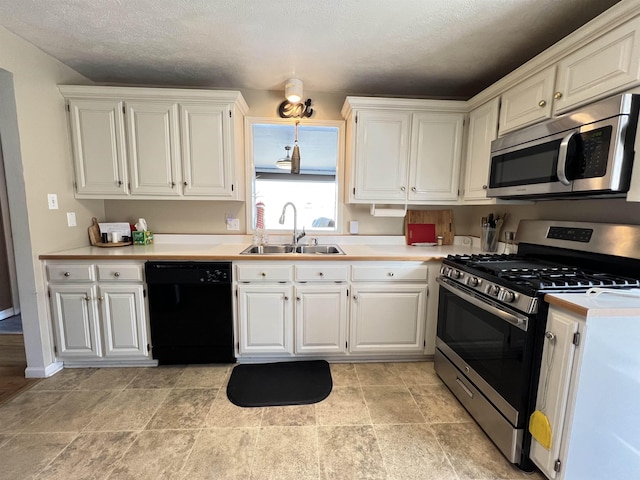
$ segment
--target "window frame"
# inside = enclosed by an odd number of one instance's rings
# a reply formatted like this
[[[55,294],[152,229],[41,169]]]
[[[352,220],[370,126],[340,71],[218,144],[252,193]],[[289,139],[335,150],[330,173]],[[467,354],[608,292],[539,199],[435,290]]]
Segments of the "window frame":
[[[253,221],[254,217],[255,195],[254,188],[256,175],[254,162],[253,135],[253,124],[295,125],[296,119],[284,119],[268,117],[245,117],[244,131],[245,135],[245,190],[246,194],[245,209],[245,222],[247,234],[252,234],[254,230]],[[305,119],[300,121],[299,126],[322,126],[338,128],[338,138],[335,181],[336,187],[336,212],[335,229],[330,231],[324,229],[318,230],[309,227],[305,228],[306,232],[314,236],[331,235],[339,235],[343,233],[344,203],[344,169],[345,147],[345,122],[338,120],[325,120]],[[285,235],[288,230],[279,230],[267,230],[271,235]],[[301,156],[304,161],[304,151],[301,145]]]

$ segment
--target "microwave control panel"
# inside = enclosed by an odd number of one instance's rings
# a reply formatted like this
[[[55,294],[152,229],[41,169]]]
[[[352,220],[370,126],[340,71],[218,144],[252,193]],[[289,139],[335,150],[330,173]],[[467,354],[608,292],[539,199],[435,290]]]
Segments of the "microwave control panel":
[[[574,178],[590,178],[601,177],[606,174],[607,165],[607,161],[609,153],[609,148],[612,132],[612,126],[607,126],[579,134],[579,139],[577,142],[579,166],[578,171]]]

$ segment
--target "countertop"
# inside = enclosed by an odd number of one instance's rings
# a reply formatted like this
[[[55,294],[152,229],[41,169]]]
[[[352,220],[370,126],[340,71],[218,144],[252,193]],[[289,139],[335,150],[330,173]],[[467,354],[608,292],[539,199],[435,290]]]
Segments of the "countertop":
[[[440,260],[451,254],[461,254],[480,253],[480,249],[467,237],[463,237],[465,243],[441,246],[410,246],[399,243],[397,237],[389,237],[388,243],[378,237],[373,241],[365,237],[361,239],[350,237],[341,242],[339,238],[332,238],[333,241],[320,241],[319,244],[338,244],[345,255],[281,254],[255,255],[239,254],[250,245],[250,241],[234,238],[227,240],[212,236],[211,242],[203,241],[193,242],[186,236],[168,236],[152,245],[115,247],[107,248],[89,246],[39,255],[40,260],[113,260],[120,259],[143,260],[189,260],[268,261],[272,260],[319,261],[425,261]]]
[[[546,294],[545,299],[549,304],[557,306],[583,316],[596,317],[640,316],[640,289],[621,290],[617,292],[627,292],[638,296],[629,296],[616,293],[616,289],[610,289],[605,292],[595,296],[582,293]]]

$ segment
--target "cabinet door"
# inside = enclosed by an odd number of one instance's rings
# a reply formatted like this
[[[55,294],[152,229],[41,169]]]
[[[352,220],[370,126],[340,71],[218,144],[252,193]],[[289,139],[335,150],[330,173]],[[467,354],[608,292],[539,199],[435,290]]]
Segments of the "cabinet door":
[[[422,113],[413,115],[412,124],[412,142],[409,181],[408,199],[412,202],[424,202],[434,200],[450,200],[454,201],[458,199],[458,189],[462,143],[463,121],[465,117],[461,114]]]
[[[140,102],[126,102],[126,126],[128,149],[128,156],[131,172],[131,193],[135,195],[146,195],[179,196],[181,189],[181,183],[179,170],[180,158],[179,148],[178,111],[177,104],[173,102],[154,101]]]
[[[131,284],[129,285],[102,285],[98,287],[101,312],[105,352],[105,357],[116,357],[121,356],[132,357],[148,357],[146,323],[143,294],[143,286],[139,284]]]
[[[554,105],[556,112],[560,113],[578,105],[594,99],[623,90],[627,87],[637,84],[640,79],[640,17],[625,24],[587,44],[558,63],[558,75]]]
[[[93,100],[69,99],[71,133],[77,194],[84,195],[124,195],[128,193],[127,182],[124,120],[122,111],[123,103],[117,100]]]
[[[232,199],[235,193],[232,185],[234,172],[234,166],[231,156],[231,148],[229,114],[230,110],[227,105],[216,105],[202,104],[198,105],[180,104],[183,177],[183,192],[185,196],[209,196]]]
[[[549,311],[546,328],[546,336],[543,351],[536,404],[536,408],[542,411],[547,417],[551,426],[552,437],[549,451],[534,439],[532,439],[530,453],[532,460],[548,478],[554,479],[558,473],[554,470],[554,464],[560,457],[560,451],[562,444],[562,435],[569,398],[569,390],[572,380],[572,371],[576,349],[573,342],[574,336],[580,325],[579,317],[565,311],[557,310],[552,307]]]
[[[295,310],[296,334],[295,354],[318,353],[344,353],[346,349],[347,301],[347,285],[306,285],[304,286],[296,286],[296,306]]]
[[[469,123],[467,147],[465,175],[464,201],[474,203],[478,201],[491,202],[496,201],[486,197],[489,179],[491,142],[497,138],[498,116],[500,100],[497,98],[471,111],[469,118]]]
[[[239,323],[240,353],[245,355],[254,353],[265,354],[293,354],[293,287],[289,285],[260,285],[248,284],[238,286],[238,313]]]
[[[505,92],[502,96],[502,104],[500,113],[499,132],[500,136],[505,133],[540,121],[551,117],[552,99],[555,76],[555,66],[547,68],[543,71],[528,78]]]
[[[426,304],[427,286],[414,284],[400,285],[382,283],[378,285],[352,285],[351,313],[350,352],[364,352],[393,353],[411,352],[422,353],[424,349],[424,326],[426,311]]]
[[[372,202],[399,201],[405,201],[407,185],[407,171],[409,156],[409,138],[411,118],[411,113],[405,112],[382,111],[380,112],[364,111],[357,114],[355,156],[355,184],[354,199]]]
[[[62,358],[96,358],[102,356],[99,334],[98,315],[95,288],[91,285],[78,284],[74,285],[50,285],[52,317],[56,339],[57,349],[57,355]]]

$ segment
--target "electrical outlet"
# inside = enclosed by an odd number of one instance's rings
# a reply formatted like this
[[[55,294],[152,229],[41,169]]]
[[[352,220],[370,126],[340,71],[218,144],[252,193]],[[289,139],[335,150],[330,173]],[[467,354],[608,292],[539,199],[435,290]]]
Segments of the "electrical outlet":
[[[55,194],[49,194],[47,195],[48,201],[48,208],[51,209],[58,209],[58,202],[57,195]]]
[[[239,231],[240,229],[240,223],[239,219],[235,218],[227,218],[226,222],[227,228],[227,230],[234,231]]]
[[[76,220],[76,216],[75,212],[67,212],[67,217],[68,227],[73,227],[77,226]]]

